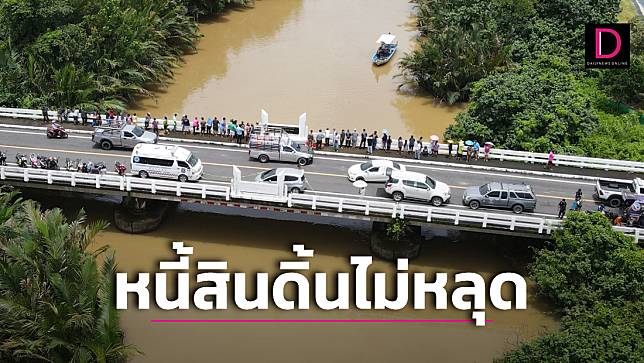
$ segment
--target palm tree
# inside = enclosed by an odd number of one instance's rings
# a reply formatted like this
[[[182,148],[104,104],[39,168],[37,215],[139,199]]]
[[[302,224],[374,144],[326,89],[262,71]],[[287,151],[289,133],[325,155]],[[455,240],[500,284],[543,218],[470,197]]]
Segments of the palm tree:
[[[98,233],[106,227],[105,222],[85,223],[85,214],[81,211],[76,219],[68,221],[60,209],[42,211],[34,201],[22,201],[12,202],[13,195],[1,194],[0,199],[0,229],[11,232],[0,235],[0,361],[59,362],[123,362],[137,352],[135,348],[124,344],[124,337],[118,323],[119,319],[114,300],[114,277],[116,266],[112,255],[103,259],[102,268],[98,268],[96,257],[104,253],[108,246],[90,252],[88,247]]]

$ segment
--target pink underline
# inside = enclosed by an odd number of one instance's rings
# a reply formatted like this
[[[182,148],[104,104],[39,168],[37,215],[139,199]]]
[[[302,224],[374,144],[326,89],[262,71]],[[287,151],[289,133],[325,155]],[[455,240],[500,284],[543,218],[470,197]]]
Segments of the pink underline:
[[[402,319],[151,319],[150,323],[472,323],[475,321],[466,319],[462,320],[454,319],[416,319],[412,320]],[[492,320],[486,320],[486,323],[492,322]]]

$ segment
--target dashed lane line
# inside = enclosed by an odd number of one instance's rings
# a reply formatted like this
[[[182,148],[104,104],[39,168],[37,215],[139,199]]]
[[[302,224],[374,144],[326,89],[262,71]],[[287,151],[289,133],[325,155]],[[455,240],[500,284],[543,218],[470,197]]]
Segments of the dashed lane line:
[[[107,156],[130,159],[130,156],[126,155],[101,152],[102,153],[83,151],[79,151],[45,148],[39,148],[19,146],[0,144],[0,147],[4,148],[19,149],[29,149],[41,151],[84,155],[103,156]],[[312,175],[341,178],[346,179],[346,175],[326,173],[306,171],[307,174]],[[237,165],[240,169],[261,170],[268,170],[268,168],[255,166],[241,165]],[[231,167],[235,164],[203,162],[201,163],[205,165],[224,167]],[[539,197],[554,199],[567,199],[566,197],[540,194],[536,195]],[[450,188],[459,189],[463,189],[468,188],[463,186],[449,185]],[[593,200],[584,199],[583,202],[597,203]]]

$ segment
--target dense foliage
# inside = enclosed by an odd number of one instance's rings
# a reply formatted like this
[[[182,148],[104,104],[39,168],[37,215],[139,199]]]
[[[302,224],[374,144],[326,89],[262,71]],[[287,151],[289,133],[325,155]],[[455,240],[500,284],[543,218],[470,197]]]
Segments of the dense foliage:
[[[212,14],[222,10],[225,6],[244,2],[229,0],[98,0],[94,1],[80,0],[2,0],[0,4],[0,105],[34,108],[50,105],[91,109],[106,108],[122,109],[138,95],[149,94],[149,89],[164,85],[171,76],[179,58],[185,52],[193,49],[199,34],[194,14]]]
[[[99,268],[96,258],[104,249],[91,252],[87,249],[94,237],[105,225],[101,223],[85,225],[83,215],[69,222],[58,208],[42,212],[35,202],[15,200],[15,194],[0,194],[0,362],[124,362],[137,351],[133,347],[125,345],[119,325],[119,314],[115,307],[115,264],[112,256],[106,256]]]
[[[633,121],[637,115],[621,116],[627,104],[637,109],[644,105],[644,19],[632,19],[631,42],[631,68],[621,70],[588,71],[583,68],[585,23],[613,22],[619,12],[620,0],[548,0],[544,1],[522,0],[465,1],[459,0],[418,0],[418,26],[423,36],[418,47],[400,62],[403,77],[428,90],[437,98],[448,103],[470,101],[467,111],[458,116],[455,123],[446,130],[445,137],[453,139],[471,138],[494,142],[498,147],[545,152],[549,150],[598,157],[613,157],[644,161],[641,137],[644,127]],[[616,103],[617,107],[605,108],[606,103]]]
[[[598,117],[591,106],[592,100],[592,92],[588,90],[589,85],[578,80],[570,71],[571,67],[566,59],[544,56],[504,73],[497,73],[474,84],[472,100],[466,113],[460,116],[457,123],[449,127],[446,132],[446,137],[453,138],[467,137],[475,130],[475,137],[514,149],[533,150],[544,150],[553,145],[566,145],[575,144],[594,129]]]
[[[628,361],[637,362],[644,360],[644,275],[644,251],[634,243],[632,238],[614,230],[606,218],[599,213],[590,214],[579,212],[569,212],[562,230],[556,231],[551,245],[537,252],[534,261],[530,267],[530,274],[536,283],[539,292],[552,300],[564,314],[560,330],[543,336],[522,345],[504,357],[503,362],[624,362]]]

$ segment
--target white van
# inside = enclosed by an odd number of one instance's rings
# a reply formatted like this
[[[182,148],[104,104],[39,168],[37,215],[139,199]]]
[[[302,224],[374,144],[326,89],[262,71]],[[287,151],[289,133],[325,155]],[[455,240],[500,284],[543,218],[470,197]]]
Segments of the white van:
[[[182,147],[174,145],[156,144],[147,144],[139,143],[134,147],[131,157],[131,173],[142,178],[152,177],[163,178],[176,179],[182,182],[193,181],[199,180],[203,174],[203,167],[201,162],[198,157],[188,150]]]

